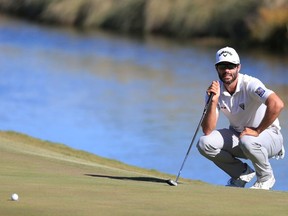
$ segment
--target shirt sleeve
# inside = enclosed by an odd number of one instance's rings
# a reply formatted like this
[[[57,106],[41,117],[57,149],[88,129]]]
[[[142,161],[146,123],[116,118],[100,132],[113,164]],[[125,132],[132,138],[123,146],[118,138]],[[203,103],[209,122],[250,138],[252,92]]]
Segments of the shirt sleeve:
[[[263,103],[265,103],[267,99],[273,92],[273,91],[267,88],[259,79],[255,78],[254,79],[253,78],[249,84],[249,90],[250,94],[254,99]]]

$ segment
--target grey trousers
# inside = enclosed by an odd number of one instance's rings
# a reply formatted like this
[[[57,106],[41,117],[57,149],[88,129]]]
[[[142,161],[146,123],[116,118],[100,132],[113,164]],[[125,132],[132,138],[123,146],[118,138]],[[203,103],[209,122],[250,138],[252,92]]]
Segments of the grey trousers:
[[[247,159],[251,160],[257,175],[257,179],[262,182],[268,180],[273,175],[273,171],[269,159],[270,158],[278,154],[281,150],[283,143],[283,138],[281,132],[275,127],[270,127],[261,133],[258,137],[250,136],[243,136],[240,140],[239,137],[240,133],[231,128],[227,129],[214,130],[211,134],[200,137],[197,146],[200,153],[205,157],[212,161],[221,169],[234,179],[237,179],[245,169],[245,164],[239,158]]]

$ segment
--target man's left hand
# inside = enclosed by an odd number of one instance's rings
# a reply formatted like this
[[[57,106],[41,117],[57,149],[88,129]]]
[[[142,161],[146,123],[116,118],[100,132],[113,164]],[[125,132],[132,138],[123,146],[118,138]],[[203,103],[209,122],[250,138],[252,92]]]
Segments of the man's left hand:
[[[240,138],[245,135],[258,137],[259,136],[259,132],[255,129],[257,128],[246,127],[242,132],[240,135]]]

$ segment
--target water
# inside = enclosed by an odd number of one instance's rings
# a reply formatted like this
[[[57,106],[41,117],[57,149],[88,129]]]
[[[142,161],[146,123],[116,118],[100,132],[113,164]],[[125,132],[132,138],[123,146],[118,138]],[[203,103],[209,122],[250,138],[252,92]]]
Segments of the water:
[[[69,29],[49,28],[29,23],[1,18],[0,27],[0,63],[1,67],[0,94],[0,129],[21,132],[42,139],[65,144],[77,149],[85,150],[107,158],[116,159],[129,164],[177,175],[203,111],[205,90],[212,80],[217,78],[213,64],[215,49],[192,45],[183,45],[160,39],[147,38],[143,40],[139,40],[99,33],[81,33]],[[278,58],[251,52],[239,51],[242,63],[242,71],[259,78],[280,95],[286,104],[288,104],[287,58]],[[228,176],[217,168],[210,161],[200,156],[194,145],[181,176],[214,184],[221,185],[226,183]],[[277,182],[274,189],[287,191],[287,169],[288,161],[287,157],[283,160],[271,160]],[[287,122],[288,112],[286,107],[280,117],[284,139],[288,140],[288,127]],[[227,127],[227,121],[222,117],[217,127]]]

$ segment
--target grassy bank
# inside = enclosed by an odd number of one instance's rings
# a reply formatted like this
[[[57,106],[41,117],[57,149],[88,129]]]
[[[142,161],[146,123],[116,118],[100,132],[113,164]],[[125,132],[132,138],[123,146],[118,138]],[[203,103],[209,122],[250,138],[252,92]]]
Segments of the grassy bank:
[[[168,186],[163,180],[172,177],[165,174],[130,166],[81,151],[75,150],[63,145],[42,141],[20,134],[9,132],[0,132],[0,182],[1,186],[0,197],[0,209],[1,215],[10,216],[14,215],[28,216],[49,215],[60,216],[71,215],[75,216],[98,215],[176,215],[286,215],[288,211],[288,193],[277,191],[264,191],[229,188],[211,185],[201,182],[181,179],[181,184],[177,187]],[[11,193],[18,193],[20,198],[17,202],[9,201]]]
[[[95,28],[106,29],[123,33],[143,35],[148,34],[156,34],[180,39],[207,38],[221,38],[229,41],[236,46],[262,46],[277,52],[288,52],[288,2],[285,0],[247,0],[243,1],[233,0],[160,0],[79,0],[0,0],[0,10],[4,13],[12,14],[41,22],[60,25],[71,25],[80,28]]]

